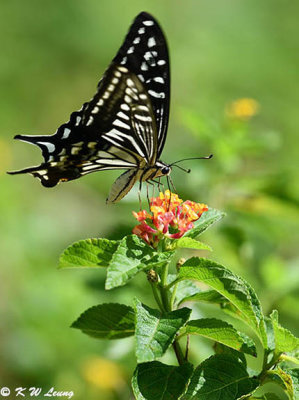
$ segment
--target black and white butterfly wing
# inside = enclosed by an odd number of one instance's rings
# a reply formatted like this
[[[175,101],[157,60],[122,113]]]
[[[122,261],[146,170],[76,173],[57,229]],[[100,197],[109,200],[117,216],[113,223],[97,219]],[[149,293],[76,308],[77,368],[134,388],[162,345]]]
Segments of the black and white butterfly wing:
[[[71,114],[70,121],[60,126],[54,135],[31,136],[27,135],[17,135],[16,138],[39,146],[42,150],[44,161],[41,165],[24,169],[13,173],[29,173],[39,178],[44,186],[54,186],[60,181],[67,181],[95,171],[111,169],[127,169],[135,171],[116,182],[112,192],[128,193],[119,186],[131,187],[138,178],[138,171],[145,167],[154,165],[162,150],[164,143],[167,129],[169,106],[169,77],[168,56],[166,44],[163,34],[155,20],[149,14],[141,13],[135,20],[120,50],[108,69],[99,83],[97,93],[90,102],[84,104],[80,110]],[[130,178],[130,182],[125,181]]]
[[[96,95],[89,103],[85,103],[80,111],[72,113],[69,122],[60,126],[54,135],[31,136],[27,135],[19,135],[15,138],[40,146],[45,160],[40,166],[28,168],[14,173],[23,173],[27,172],[40,179],[43,185],[48,187],[56,185],[60,181],[71,180],[95,171],[117,169],[139,169],[154,162],[156,143],[156,127],[152,107],[146,91],[138,78],[124,67],[113,64],[109,67],[101,81]]]
[[[156,121],[158,139],[157,137],[157,158],[159,158],[162,152],[165,143],[167,132],[169,116],[170,98],[170,73],[168,49],[165,37],[157,21],[148,13],[142,12],[135,19],[128,33],[122,46],[114,59],[115,63],[125,66],[132,72],[136,74],[143,84],[150,98]]]

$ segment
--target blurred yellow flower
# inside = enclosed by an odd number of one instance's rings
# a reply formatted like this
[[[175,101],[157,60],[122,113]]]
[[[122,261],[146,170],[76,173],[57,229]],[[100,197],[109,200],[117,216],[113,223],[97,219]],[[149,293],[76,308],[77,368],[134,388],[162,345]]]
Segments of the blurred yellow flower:
[[[236,100],[229,104],[226,108],[226,114],[231,118],[235,118],[245,120],[247,120],[251,118],[256,115],[259,111],[260,107],[259,103],[255,100],[250,98],[241,98]]]
[[[98,357],[88,359],[83,363],[82,368],[82,374],[86,381],[92,384],[101,389],[106,390],[115,390],[123,386],[125,383],[121,368],[119,367],[117,363]]]

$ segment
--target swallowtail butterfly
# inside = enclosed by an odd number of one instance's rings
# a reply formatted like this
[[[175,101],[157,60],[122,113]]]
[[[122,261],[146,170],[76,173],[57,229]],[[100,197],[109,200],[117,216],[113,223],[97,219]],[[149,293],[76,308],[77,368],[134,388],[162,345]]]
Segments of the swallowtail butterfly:
[[[92,172],[104,170],[121,169],[127,170],[113,183],[107,202],[112,203],[122,199],[130,190],[136,181],[148,181],[171,174],[171,167],[160,160],[166,137],[169,113],[170,89],[170,76],[168,51],[165,37],[156,20],[146,12],[142,12],[135,19],[124,41],[117,54],[99,82],[95,96],[78,111],[72,113],[68,122],[60,126],[54,135],[18,135],[14,138],[36,145],[41,148],[44,160],[41,165],[11,172],[10,174],[28,173],[40,179],[43,186],[52,187],[58,183],[75,179]]]

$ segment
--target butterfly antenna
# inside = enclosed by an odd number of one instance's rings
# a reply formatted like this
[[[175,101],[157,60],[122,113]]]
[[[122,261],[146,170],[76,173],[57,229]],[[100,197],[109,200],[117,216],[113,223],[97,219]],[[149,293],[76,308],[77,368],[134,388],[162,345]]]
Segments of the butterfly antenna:
[[[184,161],[191,160],[206,159],[211,159],[213,156],[213,154],[208,155],[210,156],[202,157],[195,157],[183,159],[176,161],[173,163],[169,165],[172,166],[178,166],[175,164],[177,164]]]
[[[190,173],[191,171],[191,169],[186,169],[178,165],[174,164],[171,165],[175,167],[176,167],[187,173]]]

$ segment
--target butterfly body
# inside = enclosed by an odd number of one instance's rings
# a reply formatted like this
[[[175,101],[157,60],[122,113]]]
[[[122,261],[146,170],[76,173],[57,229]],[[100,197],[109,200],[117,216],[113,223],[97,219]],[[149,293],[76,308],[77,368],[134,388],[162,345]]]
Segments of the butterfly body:
[[[146,13],[141,13],[135,19],[123,44],[100,81],[95,96],[78,111],[72,113],[68,122],[60,126],[53,135],[18,135],[14,138],[39,146],[42,151],[44,162],[38,166],[12,172],[12,174],[29,173],[40,180],[45,187],[52,187],[58,183],[75,179],[92,172],[104,170],[121,169],[127,170],[114,183],[107,201],[115,202],[124,197],[137,181],[148,181],[167,175],[171,172],[171,167],[161,161],[160,157],[166,138],[169,112],[170,82],[168,51],[165,38],[158,24],[152,16]]]

